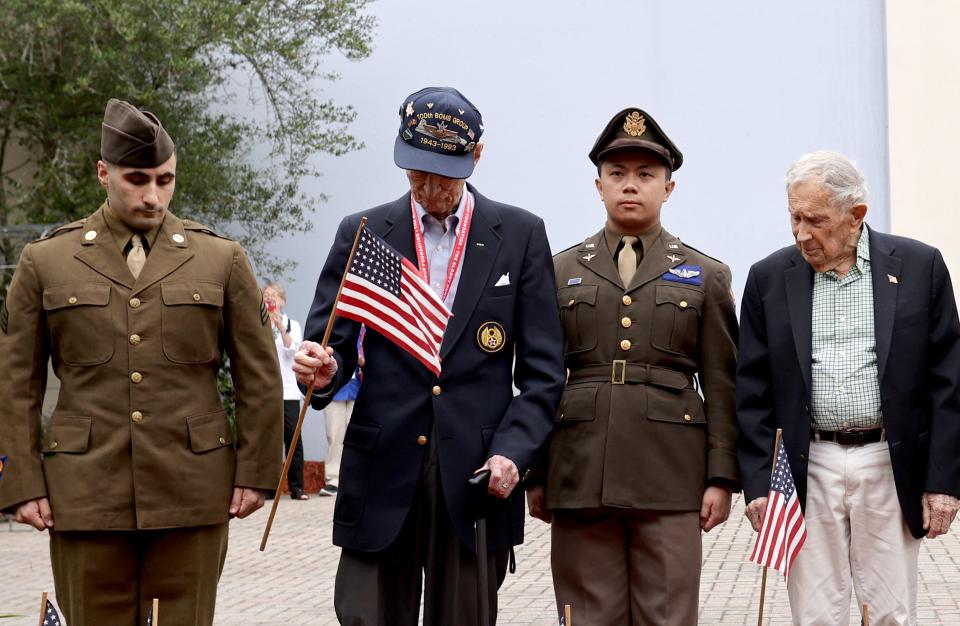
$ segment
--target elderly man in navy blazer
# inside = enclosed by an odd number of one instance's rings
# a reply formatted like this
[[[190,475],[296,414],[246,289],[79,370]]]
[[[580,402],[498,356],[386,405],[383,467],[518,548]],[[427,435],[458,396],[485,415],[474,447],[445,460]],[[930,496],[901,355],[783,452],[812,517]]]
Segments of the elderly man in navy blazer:
[[[960,474],[960,326],[949,274],[939,250],[914,240],[881,233],[864,224],[867,190],[863,176],[845,156],[822,150],[799,159],[787,173],[787,196],[796,245],[779,250],[751,267],[743,299],[738,363],[737,398],[740,429],[739,455],[748,517],[756,530],[763,516],[770,479],[775,429],[780,428],[805,515],[808,537],[794,564],[788,586],[794,625],[848,625],[851,584],[860,604],[868,604],[872,626],[916,624],[917,562],[921,537],[933,538],[947,532],[959,506]]]
[[[466,182],[481,154],[483,125],[479,111],[458,90],[429,87],[407,97],[400,107],[400,126],[395,145],[395,164],[406,171],[411,190],[392,202],[343,219],[323,270],[294,368],[302,385],[317,379],[312,405],[321,409],[355,369],[359,323],[338,317],[326,352],[318,344],[327,323],[360,218],[367,216],[367,227],[416,264],[452,312],[441,347],[442,374],[438,377],[382,335],[366,332],[364,378],[344,440],[341,480],[335,507],[333,541],[343,549],[336,580],[335,607],[342,624],[417,625],[423,586],[424,624],[469,626],[477,622],[476,558],[466,481],[482,466],[492,471],[488,492],[500,500],[488,518],[489,614],[496,616],[496,590],[506,574],[508,549],[523,540],[523,495],[514,491],[521,476],[551,431],[564,382],[563,342],[554,290],[553,263],[542,220],[525,210],[488,200]]]

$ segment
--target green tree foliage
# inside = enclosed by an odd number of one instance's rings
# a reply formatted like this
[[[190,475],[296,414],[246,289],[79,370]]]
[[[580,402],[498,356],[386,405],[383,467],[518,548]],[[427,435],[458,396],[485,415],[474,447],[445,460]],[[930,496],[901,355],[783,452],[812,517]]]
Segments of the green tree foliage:
[[[341,154],[360,146],[347,130],[353,111],[316,93],[318,83],[338,77],[323,68],[323,57],[336,52],[356,61],[370,55],[374,18],[364,13],[368,0],[166,0],[157,4],[132,0],[3,0],[0,4],[0,171],[0,224],[66,222],[90,213],[105,197],[95,178],[101,117],[108,97],[122,98],[156,113],[178,145],[178,179],[173,212],[227,230],[246,246],[264,274],[282,273],[286,263],[265,253],[263,244],[280,234],[305,228],[304,209],[311,205],[298,186],[303,177],[317,175],[308,158],[318,153]],[[3,245],[8,264],[13,262],[12,245]]]

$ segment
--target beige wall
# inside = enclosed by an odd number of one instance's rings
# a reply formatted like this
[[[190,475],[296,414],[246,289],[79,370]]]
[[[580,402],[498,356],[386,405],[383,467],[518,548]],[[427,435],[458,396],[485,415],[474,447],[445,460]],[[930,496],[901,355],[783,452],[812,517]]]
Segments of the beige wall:
[[[955,0],[886,0],[886,9],[891,223],[892,232],[927,242],[941,250],[951,271],[955,292],[960,284],[960,139],[960,14],[960,3]]]

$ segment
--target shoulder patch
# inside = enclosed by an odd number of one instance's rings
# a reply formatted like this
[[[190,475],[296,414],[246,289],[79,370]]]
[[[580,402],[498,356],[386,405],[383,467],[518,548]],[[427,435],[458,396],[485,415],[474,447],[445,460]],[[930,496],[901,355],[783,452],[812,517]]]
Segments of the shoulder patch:
[[[4,298],[0,307],[0,330],[5,334],[7,334],[8,330],[9,315],[8,310],[6,303],[6,299]]]
[[[205,225],[191,220],[181,220],[184,230],[195,232],[199,232],[223,239],[233,241],[232,238],[220,233]]]
[[[264,299],[262,290],[261,289],[260,313],[262,325],[266,326],[270,318],[268,309]]]
[[[34,241],[41,241],[62,235],[82,227],[86,220],[86,217],[72,222],[53,228]]]

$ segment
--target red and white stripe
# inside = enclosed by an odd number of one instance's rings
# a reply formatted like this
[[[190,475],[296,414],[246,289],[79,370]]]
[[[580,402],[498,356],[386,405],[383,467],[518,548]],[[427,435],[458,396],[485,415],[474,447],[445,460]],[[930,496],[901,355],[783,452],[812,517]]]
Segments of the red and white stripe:
[[[348,273],[336,309],[338,314],[362,323],[382,334],[416,358],[438,377],[441,370],[439,353],[443,335],[450,312],[428,286],[424,284],[412,264],[404,259],[400,284],[401,298],[397,297],[373,283],[354,274]]]
[[[782,573],[787,581],[792,563],[803,545],[806,538],[805,523],[795,489],[788,499],[782,492],[771,489],[768,495],[767,505],[757,539],[749,560],[759,565],[773,568]]]

